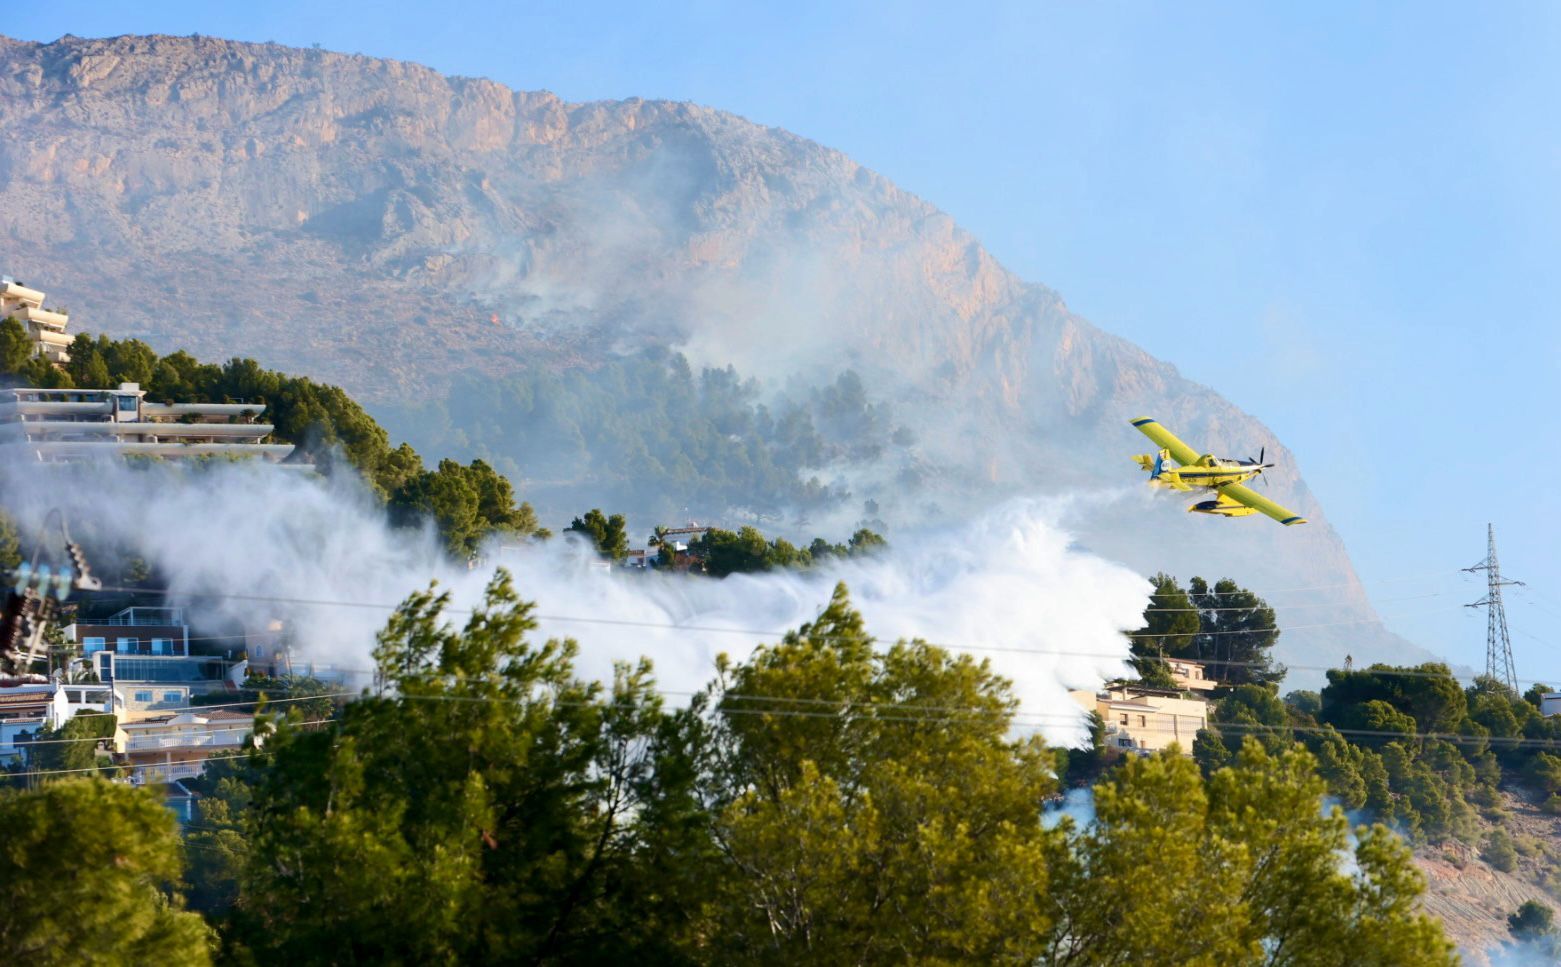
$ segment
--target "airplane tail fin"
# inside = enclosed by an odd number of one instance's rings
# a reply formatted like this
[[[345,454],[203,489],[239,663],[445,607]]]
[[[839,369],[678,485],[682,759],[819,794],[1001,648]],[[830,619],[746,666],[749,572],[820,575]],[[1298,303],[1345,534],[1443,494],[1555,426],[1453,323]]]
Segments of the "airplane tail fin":
[[[1151,475],[1151,481],[1156,481],[1169,471],[1174,472],[1171,468],[1166,467],[1166,462],[1169,457],[1169,452],[1163,448],[1156,455],[1139,454],[1133,458],[1143,470],[1148,471]]]

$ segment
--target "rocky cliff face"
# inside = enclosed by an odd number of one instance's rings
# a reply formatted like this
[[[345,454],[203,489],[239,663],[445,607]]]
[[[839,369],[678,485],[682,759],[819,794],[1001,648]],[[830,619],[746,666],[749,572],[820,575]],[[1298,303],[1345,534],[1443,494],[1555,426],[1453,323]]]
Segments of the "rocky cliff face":
[[[1011,275],[946,215],[836,151],[699,105],[634,100],[583,105],[388,60],[201,38],[125,37],[37,44],[0,39],[0,207],[7,270],[62,297],[82,326],[218,359],[238,354],[342,384],[373,405],[444,392],[453,372],[503,373],[523,363],[579,367],[599,353],[660,344],[776,382],[857,369],[918,433],[925,460],[945,470],[944,511],[1014,492],[1092,492],[1077,525],[1086,543],[1143,568],[1235,576],[1264,588],[1330,587],[1325,600],[1291,594],[1275,603],[1327,600],[1340,606],[1295,613],[1329,626],[1289,635],[1307,665],[1407,648],[1376,625],[1341,544],[1297,473],[1275,476],[1273,496],[1312,518],[1309,527],[1282,529],[1264,520],[1191,519],[1168,501],[1149,504],[1127,455],[1149,449],[1125,421],[1148,411],[1212,451],[1243,455],[1263,446],[1286,469],[1296,460],[1257,420],[1133,346],[1072,315],[1054,292]],[[901,520],[932,507],[904,500]]]

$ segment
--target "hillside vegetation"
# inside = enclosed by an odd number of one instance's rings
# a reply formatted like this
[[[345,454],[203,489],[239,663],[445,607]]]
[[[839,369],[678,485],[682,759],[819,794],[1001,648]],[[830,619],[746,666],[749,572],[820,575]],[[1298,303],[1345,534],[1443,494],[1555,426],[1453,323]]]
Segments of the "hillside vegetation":
[[[505,378],[457,377],[449,396],[410,407],[381,407],[385,420],[401,428],[418,449],[485,461],[526,483],[533,500],[552,510],[574,505],[582,493],[640,519],[681,520],[695,507],[719,516],[796,521],[862,506],[861,498],[853,499],[850,478],[884,464],[906,485],[914,488],[926,472],[914,450],[915,434],[894,422],[887,404],[872,401],[861,378],[850,369],[828,383],[768,402],[758,383],[730,368],[693,370],[682,354],[649,353],[598,360],[592,367],[555,372],[539,366]]]
[[[723,661],[718,679],[684,711],[663,706],[647,663],[620,668],[609,688],[577,679],[571,642],[531,642],[531,612],[501,571],[463,629],[445,622],[446,596],[415,594],[385,626],[375,656],[380,687],[323,723],[291,713],[264,726],[265,746],[208,773],[201,818],[187,837],[188,903],[218,934],[222,960],[271,963],[431,962],[882,963],[1100,963],[1337,964],[1430,965],[1456,962],[1438,924],[1415,908],[1423,883],[1404,844],[1382,825],[1350,831],[1342,812],[1318,810],[1324,787],[1304,749],[1271,753],[1254,740],[1232,762],[1205,775],[1178,754],[1124,761],[1097,785],[1095,822],[1044,821],[1040,807],[1056,790],[1057,752],[1011,731],[1016,702],[1008,684],[982,663],[915,640],[877,648],[842,586],[818,618],[741,661]],[[156,934],[106,931],[102,955],[198,964],[208,957],[201,920],[183,909],[172,816],[148,822],[145,793],[94,794],[105,781],[62,778],[29,792],[0,793],[0,821],[16,822],[92,798],[94,809],[59,811],[47,850],[0,854],[0,900],[11,914],[6,950],[38,949],[38,922],[54,923],[51,949],[71,950],[110,914],[167,922]],[[134,835],[142,851],[82,874],[120,898],[112,911],[57,888],[47,856],[87,855],[76,840],[111,846]]]
[[[799,476],[794,467],[849,460],[866,450],[878,455],[891,435],[883,409],[867,401],[859,379],[847,373],[826,390],[776,416],[754,400],[755,389],[730,370],[705,370],[696,380],[683,357],[622,362],[594,381],[551,380],[495,386],[497,413],[514,414],[517,424],[495,424],[492,441],[502,452],[476,447],[495,462],[474,456],[467,465],[443,458],[432,471],[408,442],[392,447],[388,432],[341,388],[264,369],[252,359],[233,359],[222,365],[200,362],[182,350],[162,357],[140,340],[81,335],[72,345],[72,360],[61,369],[31,355],[25,331],[14,319],[0,320],[0,382],[46,387],[110,387],[137,382],[154,401],[255,403],[254,419],[274,424],[274,439],[298,446],[292,459],[311,463],[327,475],[351,468],[385,501],[393,520],[411,526],[432,518],[452,555],[470,559],[490,537],[535,538],[548,536],[530,502],[518,502],[512,479],[517,458],[534,467],[589,466],[570,493],[599,480],[602,494],[623,499],[635,513],[652,513],[633,497],[647,475],[677,476],[688,500],[699,492],[733,504],[741,493],[756,494],[745,506],[759,508],[805,499],[820,507],[834,506],[848,495]],[[863,544],[883,543],[877,534],[861,528],[846,547],[817,538],[799,548],[747,526],[738,533],[715,529],[692,548],[703,573],[722,574],[809,564],[816,557],[841,556]],[[621,399],[640,391],[664,403],[660,408],[625,408]],[[458,434],[450,446],[440,447],[436,433],[429,444],[444,452],[474,449]],[[606,556],[620,561],[630,538],[617,514],[621,547]],[[14,550],[0,528],[0,563]],[[648,382],[631,391],[620,380],[632,377]],[[521,392],[534,410],[524,410],[515,402]],[[603,385],[617,379],[615,392]]]

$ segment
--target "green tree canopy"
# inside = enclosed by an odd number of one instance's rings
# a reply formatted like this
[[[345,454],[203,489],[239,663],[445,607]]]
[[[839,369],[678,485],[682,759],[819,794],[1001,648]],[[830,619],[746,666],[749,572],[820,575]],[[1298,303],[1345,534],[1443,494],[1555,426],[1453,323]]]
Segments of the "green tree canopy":
[[[394,519],[405,524],[429,518],[436,524],[448,551],[457,558],[466,559],[476,555],[484,541],[496,535],[522,539],[546,536],[529,503],[516,503],[511,483],[482,461],[477,460],[464,467],[452,460],[442,460],[435,471],[421,471],[403,463],[398,471],[399,483],[389,499]]]
[[[1055,757],[1035,739],[1014,739],[1009,731],[1016,700],[1009,685],[986,665],[915,640],[877,649],[841,585],[820,617],[737,665],[726,665],[716,692],[716,757],[708,781],[717,813],[714,833],[727,865],[716,883],[708,957],[750,963],[1025,962],[1041,955],[1046,925],[1048,835],[1039,822],[1040,803],[1054,788]]]
[[[856,531],[846,544],[832,544],[823,538],[815,538],[807,548],[799,548],[783,538],[768,539],[757,528],[746,526],[735,532],[712,527],[689,544],[689,553],[700,562],[705,573],[719,578],[736,573],[751,573],[790,568],[805,568],[834,559],[869,556],[888,548],[887,540],[873,531],[863,528]]]
[[[1200,577],[1193,577],[1185,591],[1173,576],[1160,573],[1151,578],[1153,589],[1144,613],[1145,626],[1130,635],[1136,666],[1146,678],[1155,678],[1151,660],[1158,658],[1182,658],[1208,663],[1211,678],[1230,685],[1278,683],[1285,675],[1284,667],[1273,663],[1270,652],[1280,635],[1273,610],[1260,597],[1229,579],[1222,579],[1212,588]]]
[[[1162,572],[1151,578],[1153,589],[1144,613],[1145,626],[1131,635],[1134,654],[1142,657],[1191,657],[1200,625],[1198,612],[1191,599],[1175,578]],[[1221,673],[1216,669],[1213,673],[1216,677]]]
[[[1464,726],[1469,704],[1464,692],[1445,663],[1427,663],[1413,668],[1399,669],[1380,664],[1359,670],[1330,670],[1327,674],[1328,683],[1321,692],[1320,720],[1333,723],[1341,728],[1359,727],[1368,728],[1367,719],[1374,714],[1381,719],[1381,713],[1368,710],[1370,702],[1385,703],[1408,717],[1411,724],[1409,731],[1454,732]]]
[[[7,571],[15,569],[22,559],[20,537],[14,521],[2,511],[0,511],[0,570]]]
[[[274,764],[264,771],[249,810],[250,843],[235,918],[251,950],[277,962],[607,961],[638,953],[660,959],[678,934],[675,913],[666,912],[671,883],[658,875],[681,864],[683,875],[696,875],[700,845],[680,841],[670,820],[653,836],[635,835],[640,824],[697,810],[673,775],[680,727],[649,691],[649,667],[620,668],[610,693],[573,677],[573,642],[529,643],[531,606],[520,603],[502,571],[489,587],[485,602],[459,631],[441,622],[446,596],[417,594],[390,620],[375,651],[380,694],[348,705],[340,720],[322,732],[281,727],[266,749]]]
[[[106,754],[100,754],[98,746],[102,744],[111,747],[115,730],[116,718],[113,714],[97,713],[83,711],[73,716],[58,729],[43,728],[38,733],[39,744],[35,746],[31,761],[36,768],[47,771],[66,770],[68,775],[77,775],[96,766],[109,767]]]
[[[1194,577],[1189,584],[1189,596],[1199,613],[1199,632],[1189,657],[1215,662],[1214,673],[1219,680],[1233,685],[1276,683],[1284,677],[1285,668],[1273,662],[1270,653],[1280,634],[1273,609],[1259,596],[1228,578],[1221,579],[1211,589],[1202,578]]]
[[[1553,909],[1537,900],[1526,900],[1507,920],[1509,932],[1518,947],[1519,958],[1523,963],[1531,962],[1552,963],[1561,962],[1561,937],[1555,929]]]
[[[1350,853],[1349,826],[1341,810],[1319,810],[1323,786],[1308,752],[1292,748],[1271,756],[1257,741],[1247,741],[1233,763],[1201,782],[1195,764],[1173,752],[1146,759],[1129,758],[1096,789],[1096,823],[1081,832],[1064,823],[1075,845],[1053,868],[1053,892],[1059,906],[1050,964],[1167,963],[1335,965],[1346,950],[1350,962],[1385,965],[1454,964],[1457,959],[1439,924],[1415,907],[1425,884],[1407,847],[1386,827],[1359,828],[1353,852],[1357,875],[1344,871],[1339,858]]]
[[[33,353],[32,343],[25,327],[14,318],[9,316],[0,321],[0,375],[17,374],[23,371]]]
[[[573,519],[566,531],[583,535],[603,558],[615,562],[621,562],[627,557],[629,549],[626,518],[621,514],[605,515],[601,510],[593,508],[584,515]]]
[[[173,816],[152,792],[98,779],[73,779],[44,785],[39,789],[0,795],[0,930],[0,960],[15,964],[90,963],[200,965],[210,963],[211,933],[198,915],[181,910],[182,900],[175,888],[182,873],[182,853]]]

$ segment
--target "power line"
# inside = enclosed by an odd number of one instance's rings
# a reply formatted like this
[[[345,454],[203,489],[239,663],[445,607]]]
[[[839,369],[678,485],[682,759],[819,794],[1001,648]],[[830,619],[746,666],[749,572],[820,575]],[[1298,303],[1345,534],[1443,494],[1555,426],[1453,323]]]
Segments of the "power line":
[[[532,614],[531,619],[538,622],[571,623],[747,636],[782,640],[795,632],[700,625],[677,624],[672,622],[551,614]],[[1133,656],[1120,657],[1087,652],[1015,646],[974,645],[913,639],[952,651],[1029,654],[1087,658],[1112,661],[1129,661]],[[306,605],[310,606],[394,610],[402,606],[371,603],[208,592],[194,596]],[[1146,639],[1253,634],[1248,628],[1187,634],[1169,633],[1135,633],[1124,630],[1123,634],[1136,639]],[[1277,629],[1280,633],[1379,623],[1377,618],[1289,626]],[[1230,667],[1269,667],[1269,662],[1213,659],[1185,659],[1203,664]],[[1374,669],[1372,673],[1410,677],[1440,677],[1440,673],[1390,669]],[[1305,665],[1287,665],[1293,671],[1332,671],[1332,666]],[[440,615],[472,615],[473,609],[449,608],[440,610]],[[333,666],[335,671],[371,674],[376,670]],[[840,636],[810,634],[804,637],[814,640],[831,640]],[[1539,683],[1546,679],[1514,679],[1511,688],[1520,682]],[[173,591],[159,590],[152,593],[172,595]],[[1455,610],[1460,606],[1449,606],[1439,610]]]
[[[1247,612],[1267,608],[1275,611],[1342,607],[1338,602],[1319,602],[1291,605],[1271,605],[1265,602],[1249,607],[1211,607],[1171,608],[1149,607],[1145,609],[1145,613],[1194,613]],[[1447,596],[1450,592],[1434,592],[1434,593],[1396,598],[1384,599],[1373,604],[1394,603]],[[1151,598],[1162,596],[1154,593]],[[1254,597],[1262,598],[1254,593]],[[1188,592],[1188,598],[1193,596]],[[1237,594],[1246,592],[1233,592]]]
[[[68,744],[86,742],[112,742],[115,738],[109,737],[82,737],[12,742],[10,747],[17,751],[39,745]],[[253,731],[254,725],[252,719],[248,724],[206,729],[180,731],[166,737],[171,738],[238,733],[246,734]],[[290,726],[303,726],[323,724],[334,720],[331,719],[319,719],[305,722],[289,723]],[[124,755],[132,751],[162,751],[159,749],[127,749]],[[123,725],[133,725],[151,720],[143,719],[136,722],[128,722]]]
[[[1208,666],[1268,669],[1271,665],[1270,661],[1208,658],[1161,658],[1157,656],[1113,655],[1087,651],[1016,646],[982,645],[907,639],[954,652],[1000,653],[1079,658],[1126,662],[1137,660],[1181,661]],[[576,622],[680,631],[732,634],[781,640],[796,632],[688,625],[660,622],[550,615],[533,617],[537,620]],[[1403,677],[1437,678],[1441,677],[1470,678],[1475,676],[1431,671],[1373,666],[1369,669],[1372,674]],[[1236,630],[1181,634],[1168,633],[1142,634],[1123,632],[1128,638],[1197,638],[1200,634],[1215,635],[1253,634],[1251,630]],[[378,669],[330,664],[331,671],[350,674],[373,675]],[[809,633],[802,636],[805,640],[826,642],[853,639],[854,636]],[[1290,671],[1337,671],[1336,666],[1288,664],[1284,667]],[[1561,680],[1559,674],[1548,679],[1518,679],[1520,683],[1531,684]],[[1359,622],[1340,622],[1300,627],[1308,628],[1355,624]],[[1449,606],[1446,610],[1457,610],[1460,606]],[[254,704],[252,702],[239,702],[234,705]],[[336,693],[350,696],[357,693]],[[191,706],[195,708],[217,706]]]
[[[171,589],[116,587],[103,587],[102,592],[118,592],[170,597],[211,598],[312,606],[334,606],[395,611],[401,604],[367,602],[352,602],[267,595],[252,595],[227,592],[177,591]],[[1202,596],[1209,597],[1240,596],[1250,594],[1264,598],[1278,594],[1347,588],[1363,587],[1359,581],[1260,591],[1240,589],[1234,591],[1207,590]],[[1456,570],[1396,579],[1388,579],[1380,583],[1401,583],[1445,576],[1462,572]],[[1329,607],[1328,603],[1290,604],[1269,605],[1275,609]],[[1389,599],[1392,600],[1411,600],[1414,598]]]
[[[743,694],[716,695],[721,701],[766,701],[831,707],[836,711],[809,711],[789,709],[711,706],[710,714],[839,719],[841,712],[853,713],[889,709],[891,716],[872,715],[872,720],[939,724],[1000,715],[1028,721],[1016,724],[1080,724],[1089,711],[1080,707],[1078,712],[1065,712],[1010,710],[978,706],[932,706],[919,704]],[[1390,739],[1431,739],[1460,744],[1494,744],[1511,747],[1561,748],[1561,739],[1467,735],[1451,732],[1357,729],[1325,725],[1206,722],[1209,728],[1252,733],[1336,732],[1340,735]],[[488,696],[428,695],[398,695],[396,700],[518,704],[526,700]],[[554,704],[580,707],[625,705],[629,703],[596,703],[556,700]],[[1175,727],[1155,724],[1138,727],[1132,731],[1181,732]],[[1176,715],[1161,709],[1144,714]]]
[[[122,765],[106,765],[71,769],[39,770],[9,773],[0,772],[0,779],[34,777],[39,776],[112,771],[125,766]],[[233,754],[209,756],[199,761],[203,764],[209,762],[248,757],[250,752]]]
[[[877,722],[932,725],[949,724],[981,717],[1005,717],[1008,725],[1042,727],[1046,724],[1080,725],[1088,713],[1082,707],[1076,712],[1025,711],[1017,707],[1009,709],[978,706],[932,706],[910,702],[900,703],[732,693],[718,696],[723,703],[710,708],[710,715],[841,720],[843,713]],[[1525,736],[1483,736],[1444,732],[1358,729],[1324,725],[1218,722],[1207,720],[1193,734],[1206,728],[1237,733],[1292,735],[1298,732],[1324,734],[1331,731],[1343,736],[1392,740],[1435,740],[1460,745],[1553,749],[1561,748],[1561,740],[1533,738]],[[394,700],[470,703],[520,704],[526,699],[508,699],[489,696],[433,695],[398,695]],[[831,710],[806,710],[790,708],[729,707],[726,701],[767,702],[821,706]],[[105,767],[95,766],[75,769],[41,770],[6,774],[14,778],[102,771]],[[1147,724],[1127,730],[1128,734],[1148,732],[1170,733],[1180,737],[1184,731],[1179,725]],[[625,703],[541,699],[536,701],[564,707],[611,707]],[[248,753],[207,756],[201,762],[220,761],[247,756]],[[296,726],[329,724],[333,718],[290,724]],[[1151,710],[1143,714],[1177,715],[1164,710]]]
[[[361,692],[336,692],[289,698],[267,699],[263,702],[259,699],[241,702],[207,705],[197,705],[183,706],[155,710],[159,716],[166,714],[171,715],[245,706],[258,706],[263,704],[267,707],[290,702],[300,702],[326,698],[346,697],[350,698],[360,696]],[[13,751],[23,749],[36,745],[112,741],[112,737],[77,737],[77,738],[17,741],[13,740],[1,747],[10,747]],[[319,724],[329,719],[300,724]],[[187,735],[199,733],[193,730],[179,734]],[[117,713],[106,712],[93,714],[113,715]],[[246,730],[234,725],[231,730]],[[157,716],[153,716],[139,721],[148,721]],[[132,721],[122,724],[134,724]],[[116,728],[121,724],[116,722]],[[6,775],[0,772],[0,777]]]
[[[530,616],[534,621],[648,628],[780,638],[791,632],[787,631],[748,629],[701,625],[684,625],[668,622],[538,613]],[[403,605],[236,594],[214,592],[179,592],[184,596],[291,604],[308,606],[384,610],[396,611]],[[1363,618],[1334,622],[1324,622],[1279,628],[1281,632],[1381,623],[1380,618]],[[469,616],[475,612],[470,608],[441,608],[441,614]],[[1202,632],[1206,635],[1249,634],[1248,630]],[[1134,637],[1181,637],[1185,635],[1167,633],[1134,635]],[[162,591],[157,593],[173,595],[173,591]],[[1134,634],[1129,630],[1123,629],[1123,634]]]

